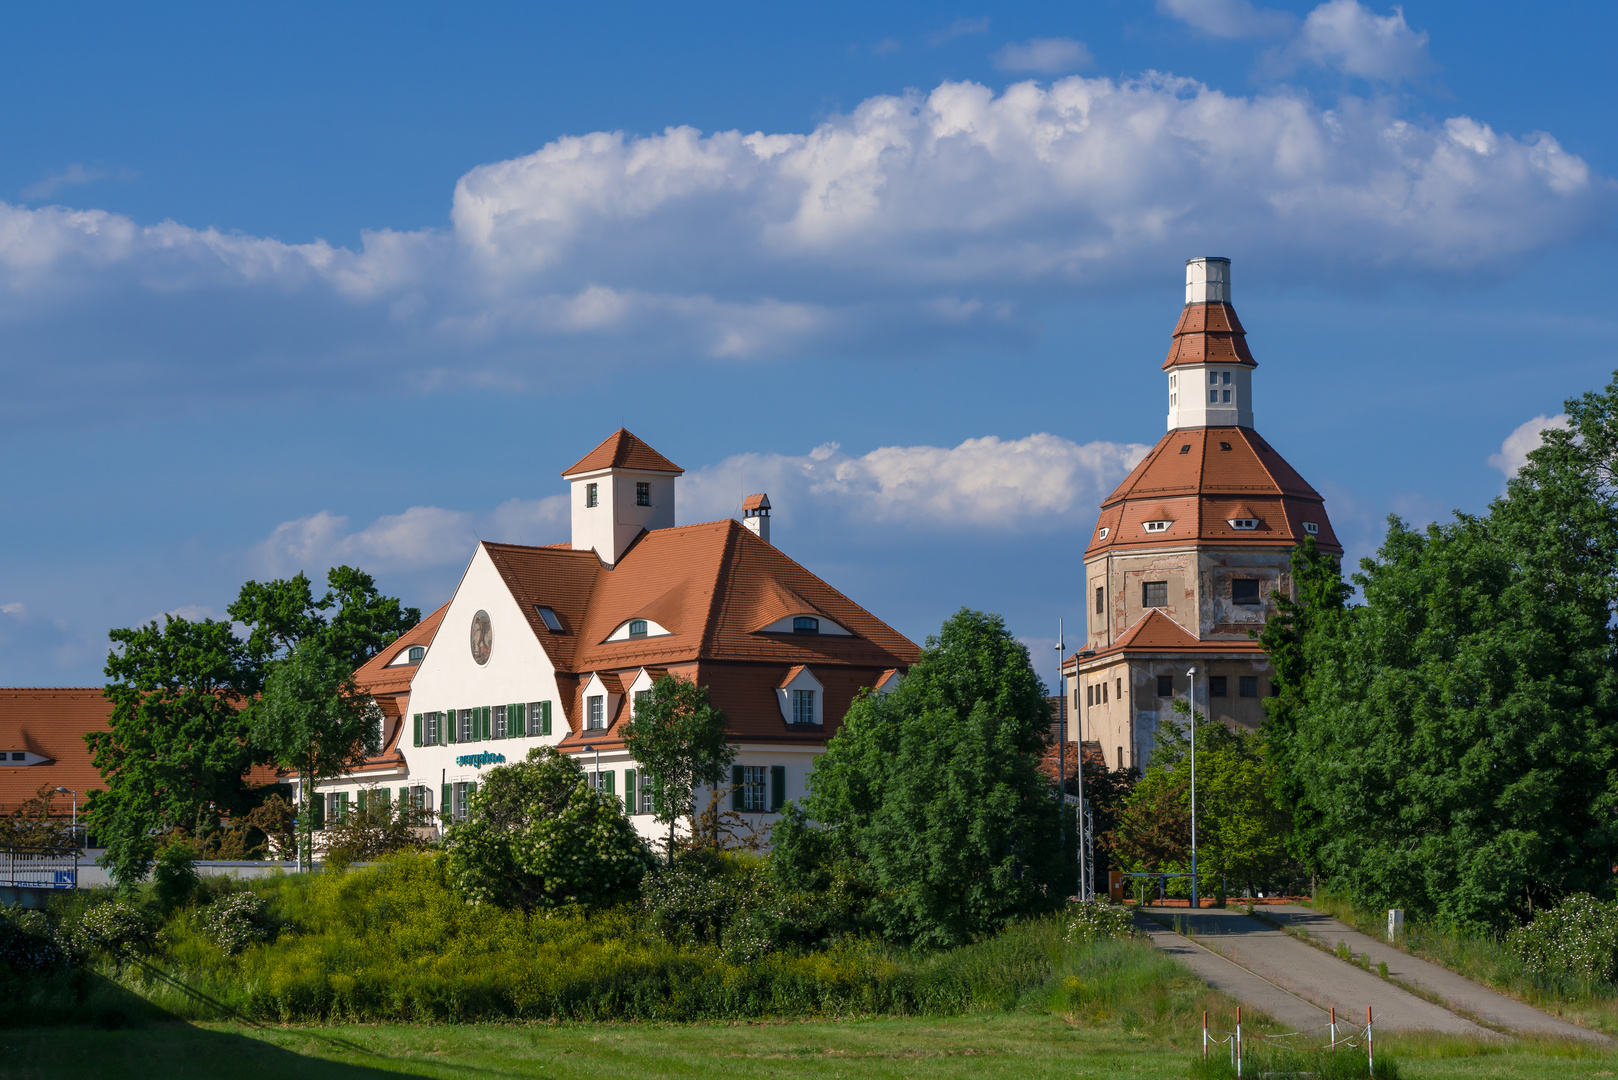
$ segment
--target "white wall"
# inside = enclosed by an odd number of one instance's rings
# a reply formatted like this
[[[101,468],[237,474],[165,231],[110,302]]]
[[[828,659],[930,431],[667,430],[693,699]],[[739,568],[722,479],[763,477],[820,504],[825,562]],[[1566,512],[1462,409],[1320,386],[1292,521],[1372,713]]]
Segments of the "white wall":
[[[1166,429],[1208,427],[1253,427],[1252,388],[1252,368],[1234,364],[1198,364],[1177,366],[1169,370],[1169,406]],[[1221,401],[1214,403],[1209,401],[1210,390],[1219,390]],[[1210,372],[1222,380],[1217,386],[1210,383]],[[1224,393],[1229,390],[1231,399],[1228,404],[1223,401]],[[1230,382],[1226,384],[1223,379],[1228,373]]]
[[[574,550],[594,550],[605,563],[613,564],[640,531],[673,527],[675,523],[675,474],[618,469],[609,469],[570,475],[571,493],[571,545]],[[636,501],[637,483],[650,484],[650,506],[639,506]],[[588,485],[598,484],[598,504],[594,508],[587,505]]]

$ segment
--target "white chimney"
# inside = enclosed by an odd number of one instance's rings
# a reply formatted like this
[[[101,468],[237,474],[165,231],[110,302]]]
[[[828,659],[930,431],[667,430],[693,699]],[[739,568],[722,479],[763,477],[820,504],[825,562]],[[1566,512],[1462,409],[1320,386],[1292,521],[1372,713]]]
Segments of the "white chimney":
[[[762,493],[747,496],[743,504],[743,525],[765,542],[769,544],[771,540],[770,527],[770,513],[771,505],[767,495]]]
[[[1222,257],[1199,257],[1186,260],[1186,304],[1219,302],[1230,303],[1230,259]]]

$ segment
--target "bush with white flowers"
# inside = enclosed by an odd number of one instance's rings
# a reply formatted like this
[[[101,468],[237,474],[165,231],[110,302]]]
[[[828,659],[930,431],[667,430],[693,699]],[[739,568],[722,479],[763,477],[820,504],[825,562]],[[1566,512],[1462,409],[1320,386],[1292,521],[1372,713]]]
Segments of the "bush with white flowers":
[[[1512,930],[1507,937],[1508,945],[1533,973],[1554,977],[1570,976],[1587,980],[1611,982],[1618,976],[1618,902],[1599,900],[1589,894],[1579,893],[1568,897],[1552,908],[1540,911],[1529,925]]]
[[[1133,916],[1129,909],[1098,898],[1092,901],[1074,904],[1070,906],[1065,940],[1070,944],[1081,944],[1105,938],[1127,937],[1132,934]]]
[[[197,914],[203,936],[228,955],[236,955],[249,945],[269,939],[272,931],[265,902],[251,892],[237,892],[209,904]]]

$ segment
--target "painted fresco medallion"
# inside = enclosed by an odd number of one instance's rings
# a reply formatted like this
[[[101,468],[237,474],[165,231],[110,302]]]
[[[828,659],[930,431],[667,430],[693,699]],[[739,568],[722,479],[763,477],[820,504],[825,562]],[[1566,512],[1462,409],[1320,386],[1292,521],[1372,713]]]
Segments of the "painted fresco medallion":
[[[490,618],[485,610],[478,610],[472,620],[470,638],[472,656],[479,665],[487,664],[492,648],[492,627]]]

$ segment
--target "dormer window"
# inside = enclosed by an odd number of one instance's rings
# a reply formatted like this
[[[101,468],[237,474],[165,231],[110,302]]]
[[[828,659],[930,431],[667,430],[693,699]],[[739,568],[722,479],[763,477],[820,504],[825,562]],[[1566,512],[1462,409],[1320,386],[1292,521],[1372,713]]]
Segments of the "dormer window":
[[[556,633],[563,633],[563,626],[552,607],[536,605],[535,609],[549,631]]]
[[[793,618],[793,634],[818,634],[820,630],[820,624],[817,618],[806,616],[801,616]]]
[[[1166,532],[1173,523],[1172,520],[1155,520],[1145,522],[1144,526],[1146,533],[1159,533]]]
[[[1310,535],[1318,535],[1319,531],[1319,527],[1318,523],[1312,522],[1303,522],[1303,527],[1305,532]]]
[[[1107,539],[1110,533],[1110,527],[1102,527],[1098,533],[1098,539],[1103,541]]]
[[[1235,518],[1227,520],[1232,529],[1247,531],[1256,530],[1259,525],[1259,520],[1255,518]]]
[[[586,485],[586,507],[593,508],[599,506],[599,491],[597,483],[591,482]]]
[[[631,620],[628,626],[628,636],[631,638],[643,638],[647,636],[648,630],[646,620]]]
[[[408,662],[411,664],[418,664],[422,662],[425,654],[425,647],[421,646],[411,646],[408,652]]]
[[[601,695],[592,695],[587,700],[587,730],[601,730],[605,728],[605,697]]]

